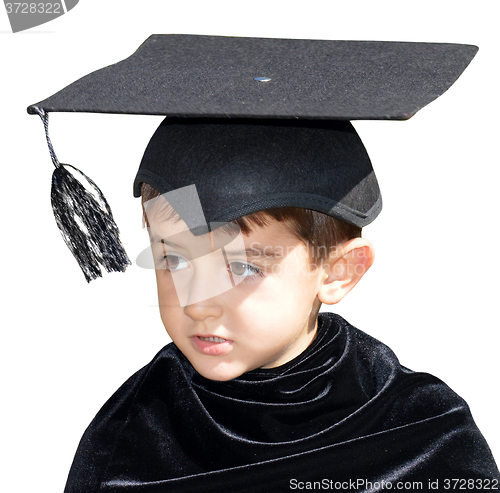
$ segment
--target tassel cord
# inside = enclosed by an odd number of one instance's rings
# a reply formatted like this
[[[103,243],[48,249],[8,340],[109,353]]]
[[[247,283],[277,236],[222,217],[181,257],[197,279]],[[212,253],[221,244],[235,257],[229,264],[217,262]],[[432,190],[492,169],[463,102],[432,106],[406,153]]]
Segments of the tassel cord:
[[[39,115],[42,120],[44,126],[46,139],[48,146],[51,159],[53,163],[56,168],[61,166],[58,159],[56,155],[50,138],[48,129],[49,119],[49,114],[44,110],[38,107],[34,107],[35,112]]]

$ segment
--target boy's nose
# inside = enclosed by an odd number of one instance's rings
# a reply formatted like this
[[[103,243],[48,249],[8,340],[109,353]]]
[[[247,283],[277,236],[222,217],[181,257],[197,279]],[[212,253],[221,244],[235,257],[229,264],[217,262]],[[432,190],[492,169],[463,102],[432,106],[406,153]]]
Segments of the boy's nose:
[[[202,321],[206,319],[211,317],[215,318],[219,318],[222,314],[222,306],[217,303],[217,297],[209,299],[194,303],[184,306],[184,313],[191,318],[196,321]]]

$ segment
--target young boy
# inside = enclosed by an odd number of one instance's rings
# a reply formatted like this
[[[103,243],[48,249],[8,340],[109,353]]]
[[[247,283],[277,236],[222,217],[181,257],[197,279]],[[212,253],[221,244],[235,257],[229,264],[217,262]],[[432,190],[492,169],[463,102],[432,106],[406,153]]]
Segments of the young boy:
[[[156,273],[161,319],[173,342],[160,351],[152,362],[132,376],[103,407],[83,436],[67,482],[66,493],[102,491],[237,491],[270,492],[294,489],[406,490],[498,489],[499,473],[487,445],[473,421],[466,403],[437,378],[405,369],[387,347],[332,313],[318,314],[321,304],[337,304],[356,284],[373,263],[372,244],[361,237],[361,227],[374,219],[381,210],[380,194],[367,153],[351,124],[343,120],[227,118],[178,118],[170,116],[160,125],[147,148],[134,184],[134,194],[142,197]],[[174,50],[188,51],[190,40],[183,39]],[[255,77],[256,84],[268,83],[272,78]],[[159,40],[155,38],[152,51],[158,51]],[[220,48],[233,41],[221,40]]]

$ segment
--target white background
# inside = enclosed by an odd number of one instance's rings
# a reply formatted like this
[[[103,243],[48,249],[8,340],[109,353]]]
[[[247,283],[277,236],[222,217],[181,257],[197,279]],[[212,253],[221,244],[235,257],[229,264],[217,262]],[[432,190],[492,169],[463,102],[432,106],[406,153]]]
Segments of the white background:
[[[75,449],[83,431],[103,403],[126,378],[149,361],[168,340],[158,314],[153,272],[132,266],[126,274],[111,274],[88,285],[62,240],[53,218],[50,203],[50,180],[52,169],[39,117],[27,115],[25,107],[42,100],[87,73],[127,57],[152,33],[174,33],[301,38],[475,43],[481,49],[469,67],[450,90],[407,122],[359,122],[355,124],[373,160],[384,198],[384,211],[364,233],[375,245],[378,259],[361,284],[335,309],[355,325],[390,345],[406,367],[435,374],[468,401],[477,424],[489,442],[495,457],[500,461],[500,431],[497,406],[499,325],[498,312],[499,247],[498,214],[499,159],[498,154],[498,62],[500,58],[495,2],[424,1],[254,1],[83,0],[65,16],[26,32],[11,34],[6,12],[0,10],[1,89],[0,150],[2,173],[1,213],[2,311],[1,373],[2,377],[1,437],[3,477],[1,490],[11,492],[62,492]],[[51,134],[59,159],[81,168],[98,183],[111,205],[131,259],[148,245],[141,223],[139,199],[132,198],[132,184],[144,147],[162,117],[52,114]]]

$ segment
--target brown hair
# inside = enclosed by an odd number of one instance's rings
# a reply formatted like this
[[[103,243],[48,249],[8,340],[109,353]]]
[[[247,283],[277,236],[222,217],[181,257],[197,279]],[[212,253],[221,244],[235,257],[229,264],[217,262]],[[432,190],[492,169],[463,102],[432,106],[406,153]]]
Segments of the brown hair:
[[[316,263],[326,259],[331,251],[335,246],[352,238],[361,237],[361,228],[331,216],[313,210],[296,207],[283,207],[259,211],[232,221],[238,225],[244,235],[249,235],[252,231],[252,226],[262,227],[268,225],[271,220],[285,222],[292,233],[308,247],[312,263]],[[144,182],[141,187],[141,203],[143,207],[143,226],[147,223],[144,207],[144,203],[160,195],[159,191]]]

